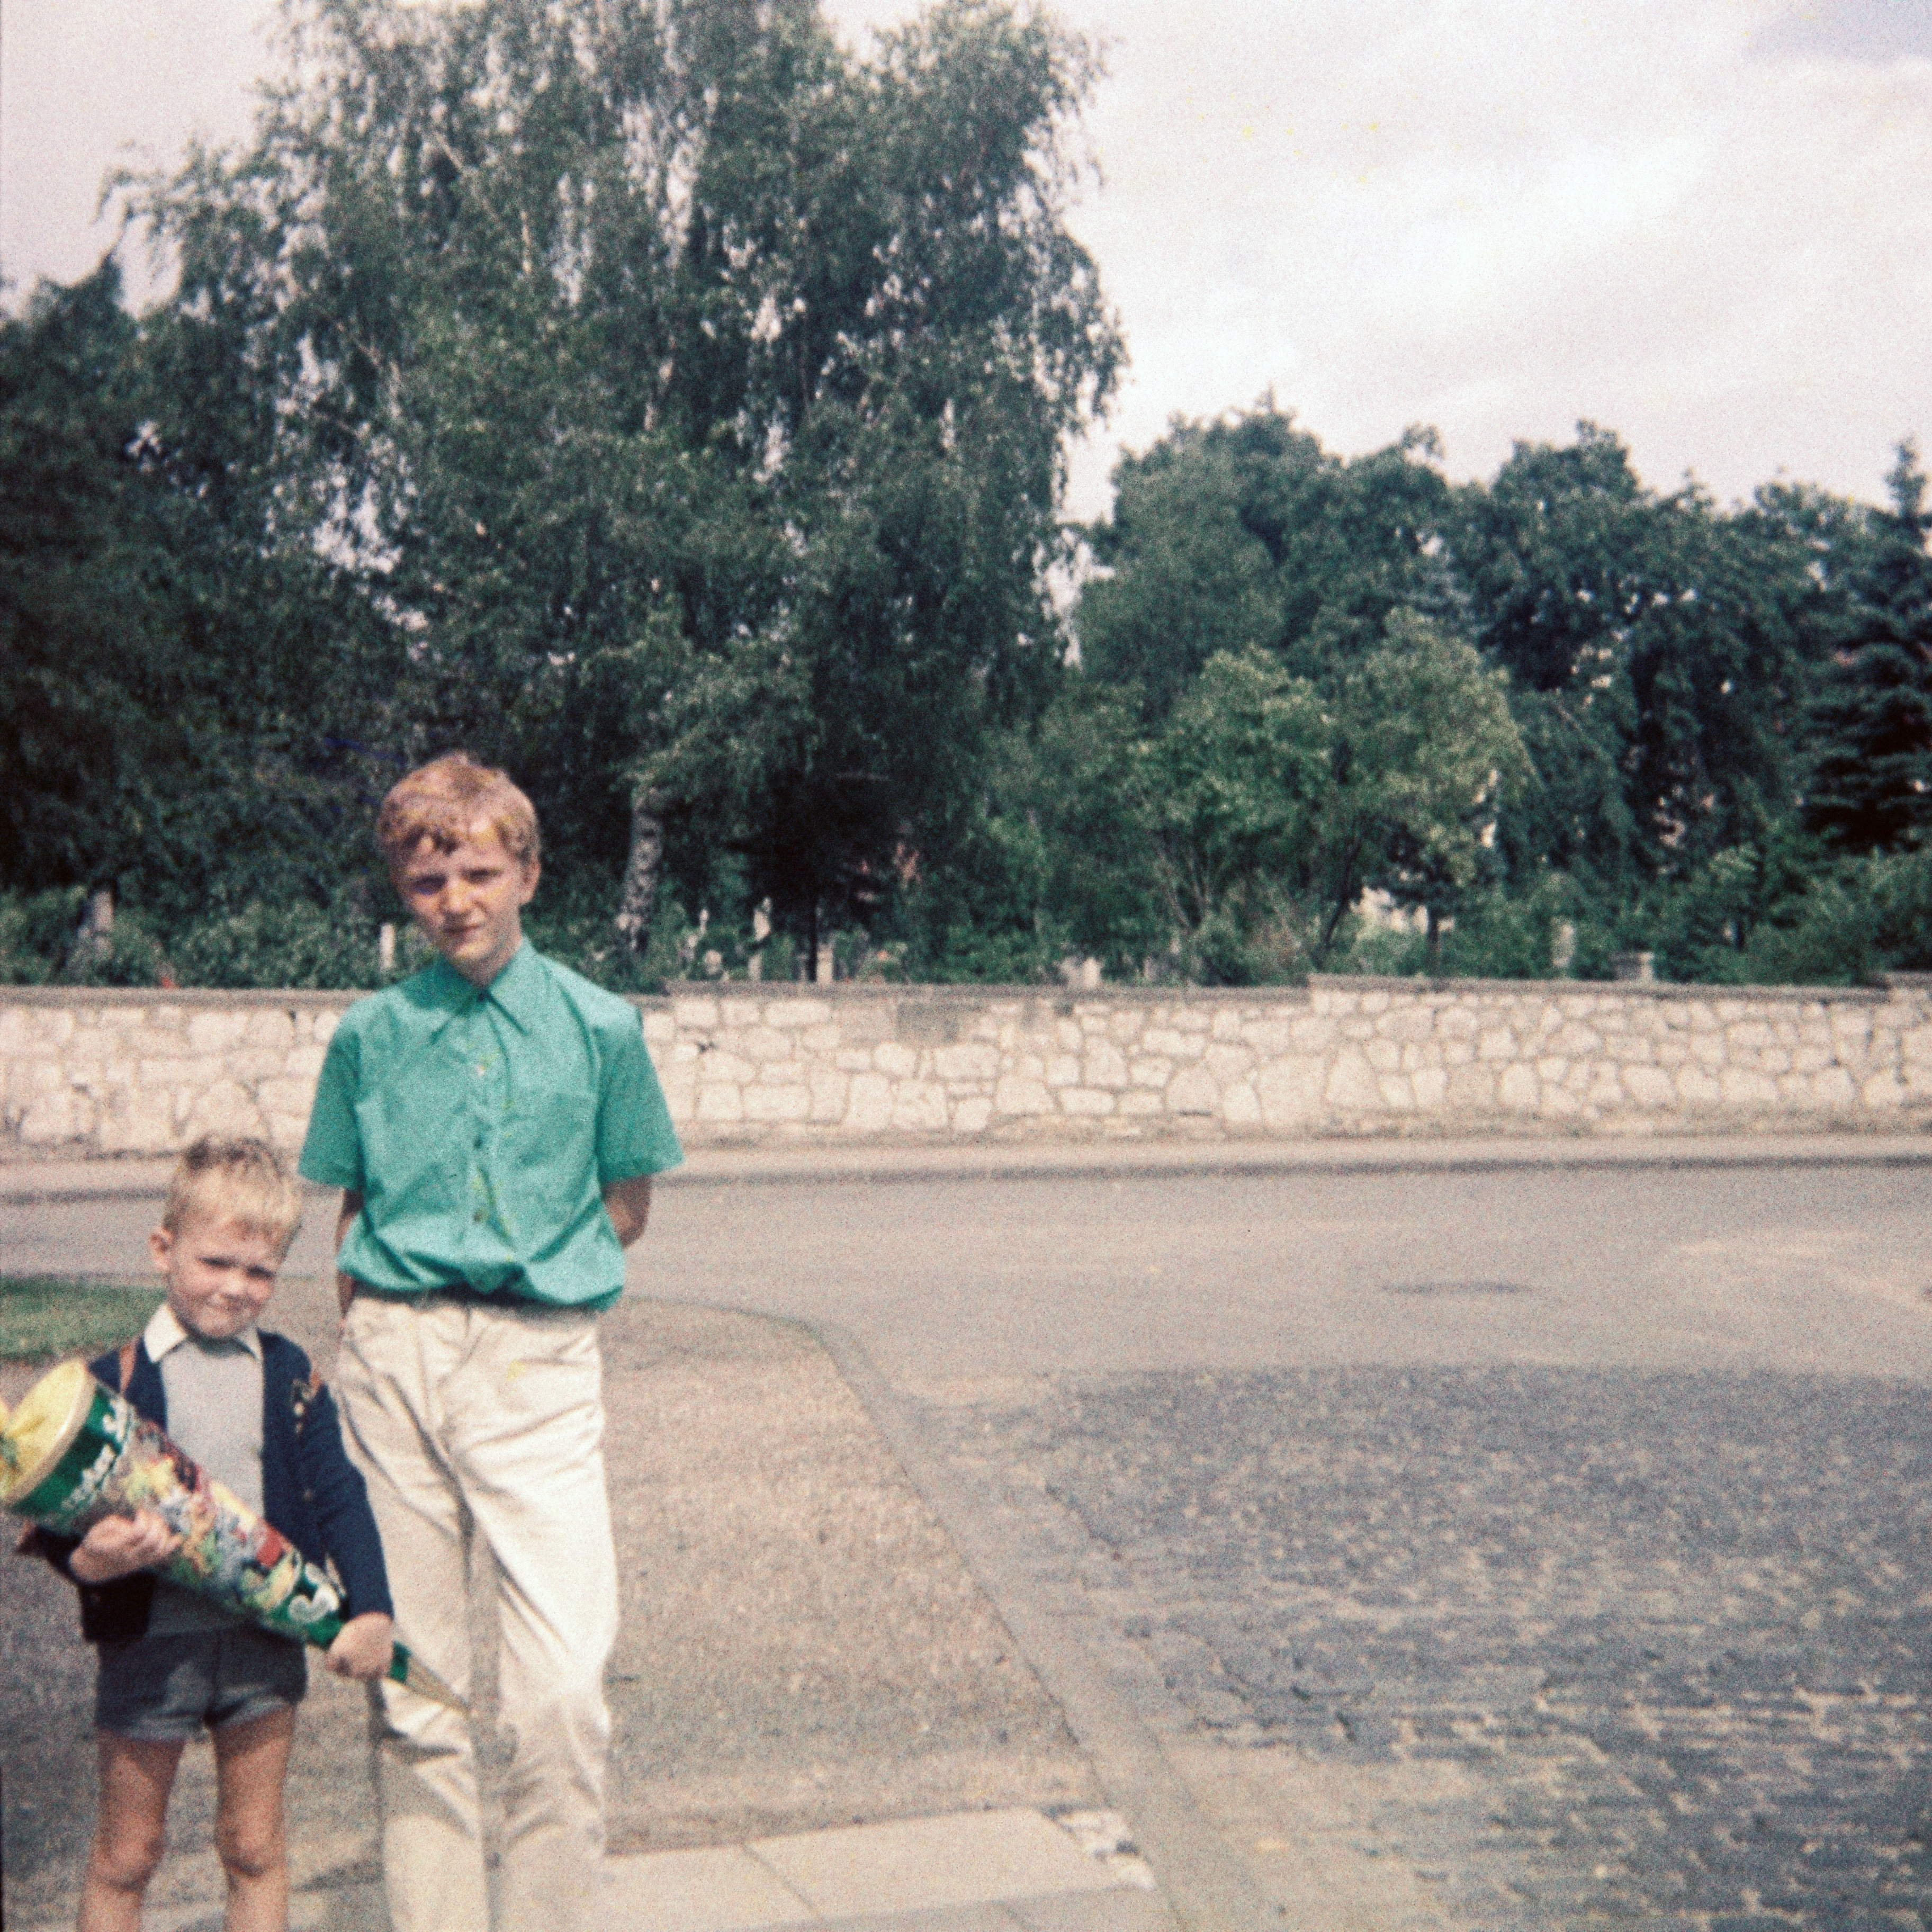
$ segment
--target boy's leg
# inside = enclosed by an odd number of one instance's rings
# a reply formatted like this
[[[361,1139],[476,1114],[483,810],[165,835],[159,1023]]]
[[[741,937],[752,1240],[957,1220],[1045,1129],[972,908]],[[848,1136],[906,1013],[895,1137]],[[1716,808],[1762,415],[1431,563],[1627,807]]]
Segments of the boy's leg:
[[[218,1726],[212,1733],[218,1778],[217,1845],[228,1886],[224,1932],[286,1932],[288,1921],[289,1879],[284,1804],[285,1781],[295,1730],[295,1711],[286,1708]]]
[[[460,1696],[468,1696],[472,1672],[467,1613],[467,1552],[462,1498],[436,1448],[444,1432],[442,1392],[462,1359],[464,1310],[444,1304],[418,1307],[362,1295],[350,1308],[334,1382],[350,1454],[362,1473],[385,1550],[399,1637]],[[384,1681],[370,1686],[371,1734],[388,1906],[396,1932],[485,1932],[490,1919],[472,1738],[465,1717]]]
[[[602,1924],[598,1898],[603,1848],[604,1769],[610,1729],[602,1676],[617,1628],[616,1579],[602,1448],[601,1370],[594,1316],[478,1310],[470,1395],[453,1443],[478,1531],[490,1545],[500,1574],[500,1722],[510,1753],[504,1774],[504,1841],[500,1874],[501,1923],[517,1932],[562,1932]]]
[[[146,1888],[163,1854],[168,1798],[184,1746],[182,1742],[148,1742],[104,1732],[99,1736],[99,1807],[96,1828],[85,1876],[79,1922],[80,1932],[137,1932]]]

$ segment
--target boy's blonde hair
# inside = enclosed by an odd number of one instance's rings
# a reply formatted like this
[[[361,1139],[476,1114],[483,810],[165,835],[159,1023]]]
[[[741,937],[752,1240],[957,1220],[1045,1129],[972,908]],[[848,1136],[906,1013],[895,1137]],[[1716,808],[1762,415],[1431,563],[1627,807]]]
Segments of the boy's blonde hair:
[[[177,1237],[190,1217],[230,1220],[268,1238],[285,1252],[302,1218],[302,1201],[299,1187],[274,1149],[260,1139],[203,1136],[182,1153],[171,1178],[161,1219],[162,1228]]]
[[[539,842],[536,817],[531,802],[503,772],[476,763],[464,752],[448,754],[408,774],[389,791],[380,811],[376,828],[378,844],[392,872],[406,862],[425,838],[439,851],[449,851],[486,823],[496,833],[508,856],[520,864],[531,865],[538,858]]]

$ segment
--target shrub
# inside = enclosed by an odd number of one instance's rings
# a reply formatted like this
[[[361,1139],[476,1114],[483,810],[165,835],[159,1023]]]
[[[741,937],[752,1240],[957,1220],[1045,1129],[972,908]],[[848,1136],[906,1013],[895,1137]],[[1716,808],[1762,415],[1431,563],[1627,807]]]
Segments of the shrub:
[[[0,983],[16,986],[44,984],[57,978],[75,937],[86,895],[81,888],[52,890],[31,896],[10,892],[0,896]]]
[[[111,934],[83,940],[80,928],[87,896],[84,888],[59,888],[30,896],[14,893],[0,896],[0,983],[14,985],[67,984],[112,986],[152,986],[161,981],[164,970],[163,950],[152,931],[137,913],[124,910],[118,914]]]
[[[168,949],[169,969],[178,985],[196,987],[360,989],[382,984],[377,927],[366,918],[303,902],[273,907],[257,901],[230,915],[196,924],[177,934]]]

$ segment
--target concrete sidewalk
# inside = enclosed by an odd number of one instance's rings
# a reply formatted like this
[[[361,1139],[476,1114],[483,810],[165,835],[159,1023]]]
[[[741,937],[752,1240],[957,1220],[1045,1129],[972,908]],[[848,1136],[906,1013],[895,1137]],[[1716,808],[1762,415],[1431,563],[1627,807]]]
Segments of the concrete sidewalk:
[[[1034,1810],[1012,1808],[782,1835],[733,1846],[608,1858],[603,1873],[602,1922],[615,1932],[788,1932],[844,1928],[844,1932],[1173,1932],[1174,1922],[1117,1815],[1096,1811],[1049,1817]],[[386,1924],[380,1882],[365,1876],[350,1883],[298,1887],[291,1898],[291,1932],[379,1932]],[[147,1932],[220,1932],[220,1900],[203,1895],[146,1912]],[[23,1932],[59,1932],[64,1918],[23,1928]]]
[[[1464,1138],[1341,1138],[1216,1142],[1184,1140],[1075,1143],[978,1142],[944,1144],[865,1143],[695,1148],[663,1184],[680,1186],[848,1181],[882,1183],[1040,1178],[1150,1178],[1182,1175],[1509,1171],[1932,1165],[1932,1135],[1768,1134],[1622,1138],[1560,1135]],[[172,1158],[0,1161],[0,1205],[160,1196],[173,1167]]]

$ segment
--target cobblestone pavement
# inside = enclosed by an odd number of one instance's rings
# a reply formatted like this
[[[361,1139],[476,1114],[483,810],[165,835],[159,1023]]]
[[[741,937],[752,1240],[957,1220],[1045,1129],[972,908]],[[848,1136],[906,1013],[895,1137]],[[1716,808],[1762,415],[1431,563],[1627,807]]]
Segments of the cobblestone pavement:
[[[1539,1928],[1634,1925],[1843,1931],[1932,1924],[1932,1436],[1922,1388],[1868,1379],[1504,1366],[1200,1372],[1036,1384],[1032,1401],[931,1410],[959,1460],[1060,1507],[1089,1588],[1165,1697],[1170,1750],[1261,1877],[1296,1856],[1320,1868],[1275,1895],[1297,1904],[1297,1923]],[[1354,1917],[1335,1904],[1351,1865],[1380,1874]]]

